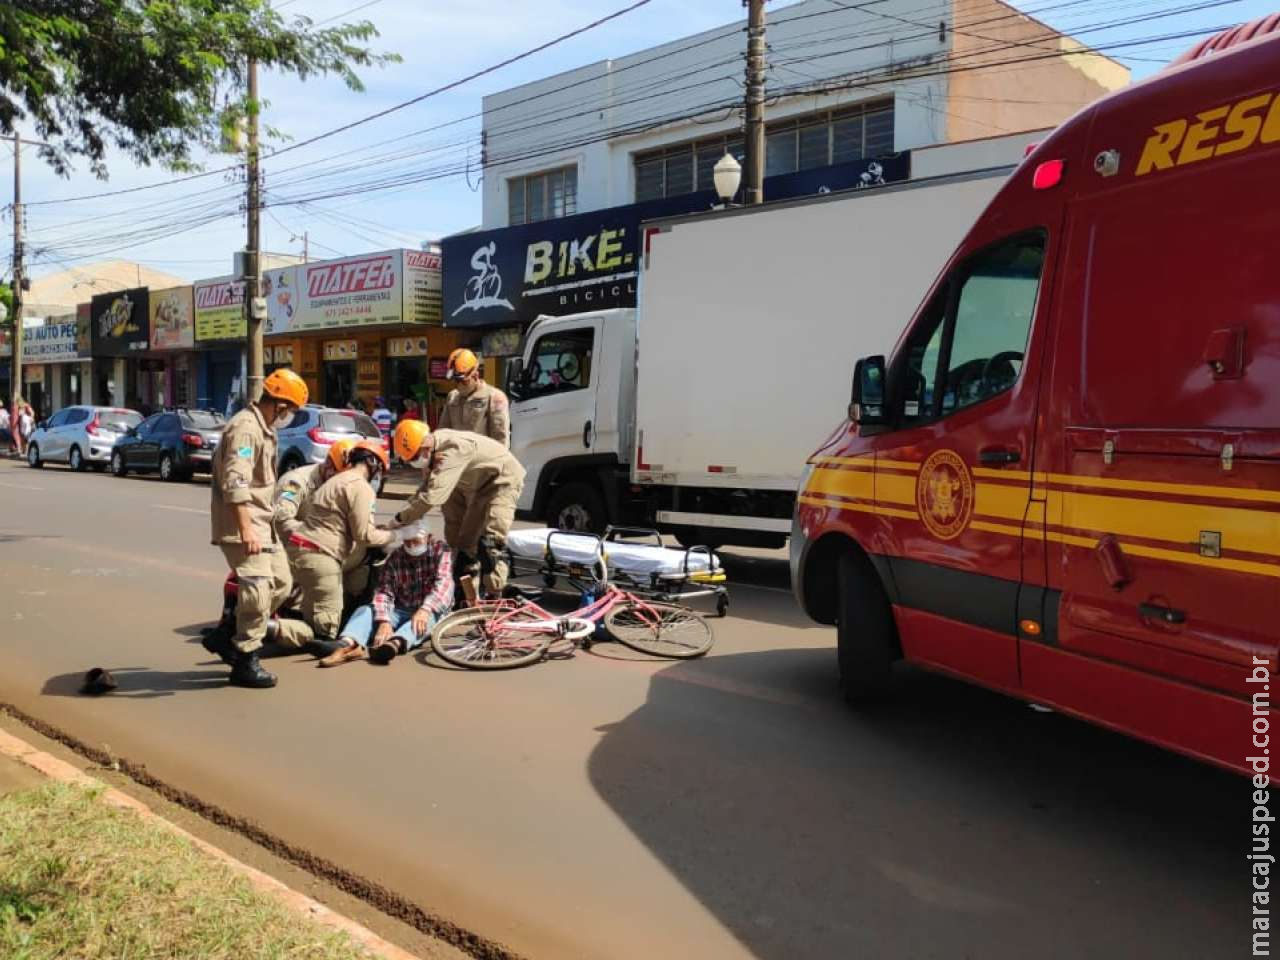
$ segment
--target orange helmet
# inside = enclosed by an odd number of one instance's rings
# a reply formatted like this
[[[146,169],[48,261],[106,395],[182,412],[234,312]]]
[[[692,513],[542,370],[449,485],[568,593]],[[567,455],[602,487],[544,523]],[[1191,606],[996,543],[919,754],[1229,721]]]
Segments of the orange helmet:
[[[344,438],[333,443],[329,449],[328,460],[335,472],[341,472],[349,466],[348,459],[351,450],[358,445],[354,439]]]
[[[278,400],[288,402],[299,408],[303,407],[307,403],[309,396],[308,388],[302,378],[291,370],[286,368],[282,368],[275,371],[266,377],[263,383],[263,392]]]
[[[371,455],[384,471],[390,468],[389,458],[379,441],[365,439],[355,443],[347,458],[352,465],[367,459],[366,454]]]
[[[393,448],[397,456],[406,463],[416,459],[426,439],[430,434],[430,428],[421,420],[402,420],[395,429],[393,439]]]
[[[476,369],[479,364],[477,357],[471,350],[464,348],[458,348],[451,353],[448,359],[448,379],[455,380],[463,379]]]

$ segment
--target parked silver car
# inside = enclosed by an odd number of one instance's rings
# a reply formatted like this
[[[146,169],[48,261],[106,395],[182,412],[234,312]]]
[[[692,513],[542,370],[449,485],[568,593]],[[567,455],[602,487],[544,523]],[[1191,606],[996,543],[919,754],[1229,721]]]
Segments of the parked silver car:
[[[282,474],[299,466],[324,461],[333,443],[343,438],[376,440],[389,452],[389,441],[383,438],[376,424],[367,414],[357,411],[308,405],[298,411],[288,425],[277,430],[278,444],[278,471]]]
[[[36,469],[49,462],[66,462],[73,470],[80,471],[90,466],[99,471],[104,470],[109,462],[115,441],[142,422],[142,415],[136,411],[114,407],[77,405],[64,408],[37,426],[30,439],[27,452],[27,464]]]

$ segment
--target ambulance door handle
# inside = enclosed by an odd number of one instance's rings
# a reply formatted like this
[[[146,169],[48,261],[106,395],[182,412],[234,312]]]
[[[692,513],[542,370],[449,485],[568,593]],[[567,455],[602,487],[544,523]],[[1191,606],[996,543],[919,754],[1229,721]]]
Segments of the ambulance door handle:
[[[1021,459],[1021,452],[1017,449],[1005,447],[987,447],[979,450],[978,458],[981,465],[988,466],[1005,466],[1019,463]]]
[[[583,435],[582,437],[584,448],[590,449],[591,444],[590,436],[591,438],[592,422],[588,421],[584,424]]]
[[[1170,624],[1183,624],[1186,620],[1186,615],[1184,611],[1158,604],[1144,603],[1138,605],[1139,615],[1145,619],[1157,620]]]

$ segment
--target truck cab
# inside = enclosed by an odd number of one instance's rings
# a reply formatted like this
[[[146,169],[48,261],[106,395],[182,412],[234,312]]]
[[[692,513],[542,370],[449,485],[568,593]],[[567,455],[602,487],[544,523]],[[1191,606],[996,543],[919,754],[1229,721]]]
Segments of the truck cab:
[[[626,477],[628,456],[633,440],[636,325],[634,309],[615,309],[563,317],[540,316],[528,330],[520,362],[511,365],[506,386],[512,413],[512,452],[527,469],[526,483],[518,505],[521,517],[543,521],[561,529],[602,530],[610,518],[618,516],[618,477]]]
[[[1280,248],[1274,178],[1280,166],[1280,36],[1273,34],[1177,66],[1090,106],[1053,133],[1028,156],[969,232],[889,355],[864,357],[855,366],[847,424],[807,462],[794,517],[791,543],[793,586],[803,608],[818,622],[837,625],[840,680],[851,702],[884,695],[893,661],[903,660],[1041,703],[1211,762],[1256,773],[1245,758],[1261,754],[1250,718],[1266,714],[1280,648],[1280,630],[1270,610],[1280,592]]]

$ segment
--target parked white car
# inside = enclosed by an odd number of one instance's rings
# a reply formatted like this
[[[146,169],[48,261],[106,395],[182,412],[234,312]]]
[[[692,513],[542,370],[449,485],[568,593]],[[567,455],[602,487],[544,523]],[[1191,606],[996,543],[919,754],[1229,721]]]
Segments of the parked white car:
[[[27,464],[36,469],[50,462],[66,462],[73,470],[80,471],[90,466],[101,472],[108,465],[115,442],[143,420],[140,413],[124,408],[78,405],[65,408],[39,424],[30,439],[27,452]]]

